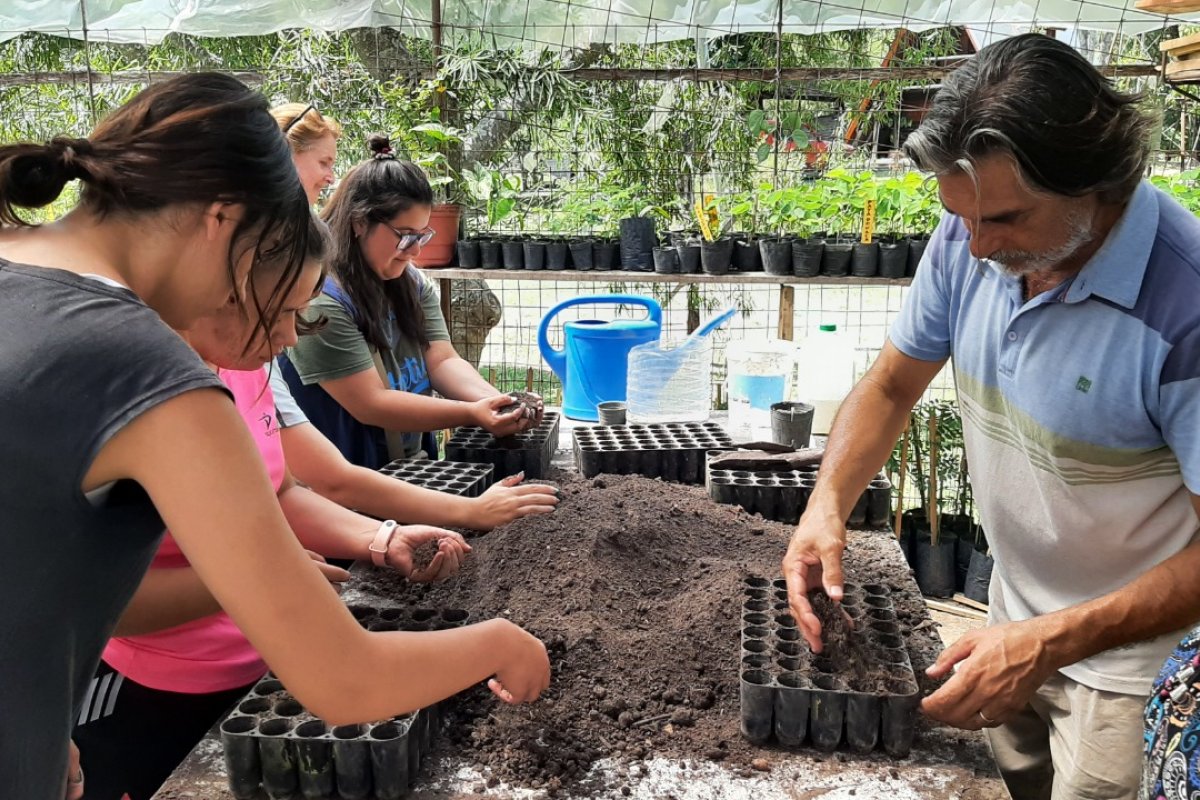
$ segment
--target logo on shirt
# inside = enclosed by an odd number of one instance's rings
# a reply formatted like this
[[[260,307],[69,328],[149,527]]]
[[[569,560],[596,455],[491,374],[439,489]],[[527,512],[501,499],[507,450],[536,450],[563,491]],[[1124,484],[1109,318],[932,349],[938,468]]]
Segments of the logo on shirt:
[[[1085,376],[1080,375],[1075,385],[1076,390],[1082,393],[1088,393],[1092,385],[1092,381]]]

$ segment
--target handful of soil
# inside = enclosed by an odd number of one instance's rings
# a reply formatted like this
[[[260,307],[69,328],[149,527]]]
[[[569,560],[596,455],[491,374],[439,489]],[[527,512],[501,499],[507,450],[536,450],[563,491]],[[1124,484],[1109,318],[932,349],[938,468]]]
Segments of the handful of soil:
[[[544,401],[541,396],[531,392],[519,391],[509,392],[512,402],[499,409],[498,414],[510,414],[519,408],[523,409],[523,417],[527,419],[538,419],[544,413]]]

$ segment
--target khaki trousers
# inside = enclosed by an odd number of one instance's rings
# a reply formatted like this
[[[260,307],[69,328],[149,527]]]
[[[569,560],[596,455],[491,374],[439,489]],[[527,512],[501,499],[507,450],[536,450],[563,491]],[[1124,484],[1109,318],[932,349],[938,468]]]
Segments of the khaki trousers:
[[[1089,688],[1058,673],[1047,681],[1019,714],[1004,725],[986,731],[995,760],[1012,800],[1135,800],[1142,772],[1143,716],[1147,698]],[[989,619],[991,624],[1007,621],[1005,610],[992,591]]]

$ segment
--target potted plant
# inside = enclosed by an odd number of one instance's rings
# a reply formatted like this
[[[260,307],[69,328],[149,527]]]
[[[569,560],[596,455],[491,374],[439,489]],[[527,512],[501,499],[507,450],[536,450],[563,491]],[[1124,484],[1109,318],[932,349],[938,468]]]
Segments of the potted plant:
[[[825,242],[820,274],[832,277],[842,277],[849,274],[854,243],[857,238],[852,232],[854,216],[851,200],[855,180],[853,175],[845,169],[837,168],[832,170],[817,185],[823,200],[821,218],[829,225],[830,235]]]
[[[792,263],[793,237],[787,235],[786,230],[791,223],[796,209],[797,191],[794,187],[771,189],[769,184],[761,184],[760,189],[766,190],[761,199],[763,223],[772,235],[759,241],[759,247],[764,268],[767,273],[780,276],[792,274]]]
[[[461,206],[455,193],[457,180],[446,151],[462,143],[462,130],[439,122],[434,111],[434,120],[409,128],[409,158],[427,172],[436,199],[431,214],[429,226],[435,231],[433,238],[423,247],[417,263],[422,268],[444,267],[450,264],[455,254],[461,215]]]
[[[464,177],[464,183],[470,196],[483,206],[489,230],[494,230],[513,213],[516,207],[522,183],[519,174],[503,174],[499,170],[486,168],[477,163]],[[505,269],[521,269],[524,263],[523,250],[520,241],[498,241],[483,239],[480,243],[480,260],[484,269],[497,269],[502,263]],[[500,256],[499,263],[494,259],[497,252]]]
[[[878,197],[877,184],[874,174],[865,170],[852,175],[848,188],[847,202],[851,216],[851,223],[855,229],[864,230],[866,212],[869,204],[873,203],[877,205]],[[853,245],[850,274],[856,277],[873,277],[878,273],[879,243],[873,240],[869,242],[860,241],[864,237],[859,235]]]
[[[939,222],[943,210],[933,182],[915,174],[908,187],[909,192],[902,211],[903,226],[911,235],[909,255],[905,274],[910,277],[915,274],[916,269],[924,253],[930,235]]]
[[[896,279],[905,277],[910,244],[903,213],[911,196],[911,185],[914,180],[919,182],[920,176],[911,172],[902,177],[892,176],[877,186],[877,226],[884,232],[879,238],[879,273],[881,277]]]
[[[818,186],[808,184],[797,188],[791,215],[791,228],[797,232],[797,238],[792,245],[792,271],[796,277],[815,277],[819,274],[824,255],[825,239],[814,235],[825,204],[823,192]]]
[[[703,200],[697,202],[694,211],[701,232],[700,255],[701,268],[705,274],[722,275],[729,273],[732,259],[734,240],[722,235],[724,220],[719,212],[716,197],[707,194]]]

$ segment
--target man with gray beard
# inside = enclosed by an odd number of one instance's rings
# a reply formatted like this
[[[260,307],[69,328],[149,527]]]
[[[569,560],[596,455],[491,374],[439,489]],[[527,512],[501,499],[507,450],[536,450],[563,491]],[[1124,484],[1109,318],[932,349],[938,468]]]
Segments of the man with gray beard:
[[[1122,94],[1068,45],[1033,33],[994,43],[950,75],[904,151],[920,169],[933,173],[945,210],[882,353],[842,406],[830,437],[819,480],[783,561],[793,614],[814,652],[821,650],[821,628],[806,595],[815,589],[841,600],[845,520],[864,487],[888,457],[916,401],[949,358],[953,364],[975,500],[996,561],[991,587],[989,627],[966,635],[944,652],[928,674],[948,681],[921,705],[929,717],[963,729],[986,729],[999,769],[1014,799],[1134,798],[1142,768],[1142,712],[1158,669],[1188,624],[1200,618],[1200,501],[1200,221],[1144,180],[1148,124],[1133,96]]]

